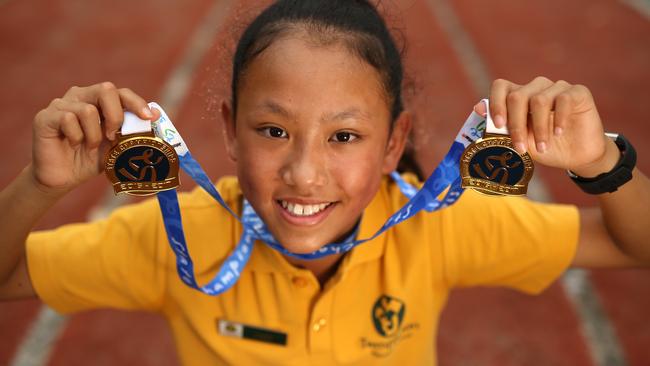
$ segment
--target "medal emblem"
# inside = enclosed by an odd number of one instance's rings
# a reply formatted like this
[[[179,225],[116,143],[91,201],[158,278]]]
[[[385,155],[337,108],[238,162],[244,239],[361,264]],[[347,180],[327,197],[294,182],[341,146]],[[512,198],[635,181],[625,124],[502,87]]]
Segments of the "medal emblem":
[[[463,153],[460,160],[460,171],[462,180],[461,187],[470,188],[482,193],[490,195],[526,195],[528,185],[534,170],[533,160],[528,153],[521,154],[516,151],[509,136],[496,134],[485,133],[483,137],[470,144]]]
[[[178,157],[173,147],[161,139],[156,137],[153,132],[123,136],[118,134],[118,143],[107,152],[105,159],[105,171],[108,178],[112,183],[115,193],[125,193],[137,196],[151,195],[161,191],[173,189],[179,186],[179,180],[178,176],[179,164]]]

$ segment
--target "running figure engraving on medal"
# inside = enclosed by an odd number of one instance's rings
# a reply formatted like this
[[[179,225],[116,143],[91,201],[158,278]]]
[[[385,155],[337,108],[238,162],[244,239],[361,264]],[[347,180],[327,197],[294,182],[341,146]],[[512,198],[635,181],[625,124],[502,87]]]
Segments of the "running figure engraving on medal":
[[[141,156],[135,156],[128,159],[128,165],[137,176],[135,176],[124,167],[119,169],[119,173],[133,181],[143,181],[149,172],[149,181],[154,182],[158,180],[156,172],[156,166],[163,160],[164,156],[158,155],[157,159],[154,163],[151,158],[154,154],[154,149],[146,149]],[[140,161],[145,164],[141,166],[133,162],[136,161]]]
[[[485,158],[483,166],[487,168],[489,175],[484,172],[479,163],[473,163],[472,166],[476,174],[485,179],[496,182],[499,176],[502,178],[498,180],[500,184],[505,184],[508,182],[509,174],[509,169],[514,169],[521,165],[522,161],[515,161],[511,166],[508,161],[513,158],[514,154],[510,151],[506,151],[500,155],[491,155]],[[492,162],[498,162],[500,165],[495,166]]]

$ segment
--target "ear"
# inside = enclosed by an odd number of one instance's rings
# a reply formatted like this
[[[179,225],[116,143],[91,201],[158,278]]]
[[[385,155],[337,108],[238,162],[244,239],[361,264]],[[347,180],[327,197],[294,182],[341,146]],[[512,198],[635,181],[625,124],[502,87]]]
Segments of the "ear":
[[[228,155],[231,161],[236,162],[237,160],[237,154],[236,129],[234,117],[232,113],[232,109],[229,103],[226,100],[222,101],[220,110],[223,122],[223,134],[224,142],[226,149]]]
[[[409,135],[411,128],[411,117],[410,113],[403,111],[398,117],[394,124],[392,131],[389,138],[385,153],[382,169],[382,174],[388,174],[395,170],[404,151]]]

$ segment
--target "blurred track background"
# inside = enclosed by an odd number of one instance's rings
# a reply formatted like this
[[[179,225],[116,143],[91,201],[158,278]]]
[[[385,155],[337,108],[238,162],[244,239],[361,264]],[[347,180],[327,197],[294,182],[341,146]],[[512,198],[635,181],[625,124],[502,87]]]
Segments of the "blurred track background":
[[[0,0],[0,167],[0,187],[6,186],[30,160],[31,122],[37,112],[73,85],[85,85],[110,80],[166,107],[197,158],[213,178],[235,172],[224,154],[217,105],[229,95],[230,64],[235,39],[244,26],[266,3],[249,0],[144,0],[138,1]],[[486,95],[491,80],[500,77],[523,83],[539,75],[589,86],[608,130],[624,133],[635,144],[639,156],[638,167],[650,174],[650,126],[648,122],[650,91],[650,0],[570,0],[527,1],[501,0],[383,0],[382,5],[390,23],[398,29],[407,48],[408,106],[416,115],[415,142],[421,164],[429,173],[441,158],[459,126],[479,98]],[[440,365],[650,365],[650,272],[645,270],[603,271],[572,271],[541,295],[534,298],[504,289],[464,289],[455,291],[443,315],[437,343]],[[35,300],[0,303],[0,365],[178,365],[171,336],[163,320],[152,314],[100,310],[62,318]],[[51,228],[65,223],[95,219],[128,200],[115,200],[101,175],[60,202],[41,222],[38,228]],[[589,205],[596,203],[571,184],[562,172],[541,168],[537,170],[534,199]],[[639,217],[639,225],[650,225],[650,217]],[[185,175],[183,190],[194,186]]]

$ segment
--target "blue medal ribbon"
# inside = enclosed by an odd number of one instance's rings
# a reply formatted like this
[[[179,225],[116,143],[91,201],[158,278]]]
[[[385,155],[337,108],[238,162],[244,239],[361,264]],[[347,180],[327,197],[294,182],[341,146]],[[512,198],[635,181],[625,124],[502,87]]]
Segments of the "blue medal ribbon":
[[[249,259],[256,240],[260,240],[283,254],[302,259],[315,259],[334,254],[344,253],[363,243],[375,238],[393,226],[412,217],[422,210],[432,212],[451,205],[456,202],[463,192],[459,168],[460,157],[466,146],[481,135],[484,118],[473,112],[468,118],[440,164],[419,190],[409,184],[396,172],[391,173],[392,178],[409,201],[388,219],[374,235],[365,239],[356,239],[358,232],[358,225],[351,235],[341,242],[328,244],[314,252],[306,254],[293,253],[284,248],[273,236],[251,205],[244,199],[241,218],[225,202],[205,172],[191,154],[169,118],[161,107],[153,102],[149,106],[158,109],[161,113],[160,119],[153,124],[156,135],[171,144],[177,151],[181,168],[225,209],[242,224],[243,232],[239,242],[234,250],[224,262],[215,277],[208,283],[202,286],[197,283],[194,273],[194,266],[185,239],[176,190],[161,191],[157,195],[169,243],[176,256],[178,274],[185,284],[208,295],[217,295],[227,290],[235,284]],[[443,198],[437,198],[447,189]]]

